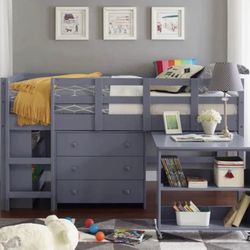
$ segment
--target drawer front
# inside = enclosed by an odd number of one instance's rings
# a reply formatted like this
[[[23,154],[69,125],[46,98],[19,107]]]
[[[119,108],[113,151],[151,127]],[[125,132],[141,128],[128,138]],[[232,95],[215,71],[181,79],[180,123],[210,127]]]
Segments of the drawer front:
[[[90,179],[103,180],[108,179],[112,180],[123,179],[129,179],[133,180],[139,179],[144,180],[144,176],[143,157],[58,157],[56,163],[57,175],[57,179],[66,180],[86,180]]]
[[[57,132],[57,155],[60,156],[114,156],[118,155],[141,156],[143,155],[143,134],[137,133],[131,133],[97,132],[87,132]]]
[[[143,188],[143,181],[57,181],[57,199],[58,203],[142,203],[144,195]]]

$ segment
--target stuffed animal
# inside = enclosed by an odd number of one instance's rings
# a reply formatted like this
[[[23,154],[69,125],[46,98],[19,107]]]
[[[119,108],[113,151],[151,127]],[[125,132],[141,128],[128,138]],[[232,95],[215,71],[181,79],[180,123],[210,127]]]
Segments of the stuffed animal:
[[[59,219],[54,215],[49,215],[45,220],[45,225],[36,224],[30,223],[26,223],[0,228],[0,250],[63,250],[74,250],[78,243],[78,231],[72,222],[66,219]]]

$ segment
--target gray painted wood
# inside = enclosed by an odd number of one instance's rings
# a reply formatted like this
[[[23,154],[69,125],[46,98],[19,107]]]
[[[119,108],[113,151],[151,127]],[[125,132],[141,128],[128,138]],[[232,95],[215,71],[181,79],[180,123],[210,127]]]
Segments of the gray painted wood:
[[[136,178],[136,180],[144,180],[141,188],[143,194],[142,198],[134,198],[133,202],[146,204],[145,191],[145,168],[147,161],[145,139],[147,132],[154,131],[163,131],[164,127],[162,115],[150,115],[150,104],[171,103],[169,104],[190,103],[191,115],[181,115],[183,131],[202,131],[201,127],[195,120],[198,113],[198,105],[202,103],[217,103],[221,104],[221,97],[208,97],[198,96],[198,84],[203,85],[208,84],[209,80],[187,79],[181,79],[177,81],[174,79],[152,79],[148,78],[136,79],[120,79],[102,78],[100,79],[54,79],[52,83],[60,87],[77,86],[84,87],[91,86],[96,88],[95,95],[79,96],[54,96],[53,89],[51,99],[51,126],[27,126],[21,127],[16,124],[16,117],[12,114],[10,114],[8,89],[2,88],[4,92],[2,103],[4,110],[2,110],[3,124],[5,127],[5,135],[3,139],[9,146],[4,154],[4,159],[1,161],[6,165],[3,171],[6,177],[9,176],[5,158],[9,164],[26,166],[26,170],[30,168],[30,164],[34,163],[47,164],[51,164],[52,179],[51,198],[51,206],[52,210],[56,209],[57,179],[57,173],[64,176],[61,172],[62,168],[58,173],[59,165],[57,161],[61,157],[65,157],[65,162],[79,158],[75,156],[84,156],[83,168],[80,169],[80,175],[87,174],[80,179],[90,182],[91,176],[94,172],[95,168],[99,169],[101,163],[111,156],[112,163],[108,162],[113,172],[117,171],[117,175],[122,170],[121,166],[114,170],[115,165],[120,165],[115,161],[120,157],[129,163],[132,159],[139,157],[140,161],[136,163],[137,168],[133,175],[124,176],[128,182]],[[15,145],[14,141],[17,140],[17,144],[22,141],[21,137],[32,130],[46,130],[51,131],[51,159],[47,158],[42,159],[38,158],[33,159],[19,146]],[[150,85],[162,85],[182,85],[191,86],[191,97],[150,97]],[[111,115],[102,113],[102,105],[110,103],[135,103],[143,105],[143,113],[140,115]],[[111,97],[103,94],[103,89],[107,89],[112,85],[143,85],[143,97]],[[231,97],[228,103],[238,104],[238,115],[232,115],[228,117],[229,127],[231,131],[239,131],[242,135],[244,97],[240,92],[239,97]],[[65,113],[55,114],[54,109],[54,104],[87,104],[95,106],[95,110],[94,114],[71,114]],[[49,74],[20,74],[8,79],[7,84],[13,81],[21,80],[48,75]],[[93,181],[105,181],[109,174],[107,173],[96,177]],[[27,191],[20,191],[16,198],[27,197]],[[69,175],[69,184],[76,185],[74,175]],[[5,178],[7,183],[3,182],[4,188],[10,187],[9,178]],[[9,199],[5,199],[5,208],[9,209]],[[74,141],[78,144],[74,149],[70,144]],[[10,155],[10,145],[14,150],[14,155]],[[192,163],[187,162],[184,167],[188,169]],[[9,197],[10,192],[5,191],[4,198]],[[217,128],[220,130],[223,126],[220,124]],[[96,167],[90,168],[94,162]],[[70,166],[65,166],[66,172]],[[91,160],[86,162],[86,158]],[[27,141],[27,137],[23,140]],[[196,156],[195,161],[198,161]]]
[[[84,131],[82,132],[58,132],[56,140],[57,154],[59,156],[120,156],[124,155],[129,156],[143,156],[143,135],[140,133],[111,132],[90,132]]]
[[[56,163],[57,167],[57,179],[62,180],[90,180],[88,179],[97,180],[118,180],[116,179],[125,180],[143,180],[144,173],[143,164],[143,157],[110,157],[106,156],[104,157],[57,157]]]
[[[154,139],[155,145],[158,149],[163,150],[175,150],[182,151],[188,150],[193,151],[191,150],[206,151],[249,151],[250,149],[250,141],[237,134],[234,134],[232,141],[228,142],[177,142],[173,141],[169,135],[164,135],[166,134],[158,132],[160,133],[153,132],[152,135]]]
[[[51,193],[50,191],[51,199],[51,210],[55,211],[57,207],[57,203],[56,198],[57,198],[56,191],[56,148],[56,135],[55,128],[56,124],[55,115],[55,109],[54,111],[55,105],[54,106],[55,101],[54,97],[55,97],[54,93],[55,85],[55,79],[53,79],[51,83],[51,90],[52,88],[51,95],[51,127],[50,136],[51,150],[50,154],[51,162],[50,166],[51,176]]]
[[[100,180],[102,181],[95,180],[81,181],[57,181],[57,193],[58,203],[143,203],[143,181],[139,180]]]
[[[103,79],[100,78],[95,80],[95,129],[96,131],[100,131],[103,130],[103,111],[102,113],[103,107],[103,95],[102,91],[103,87]]]
[[[165,155],[169,155],[173,151],[178,155],[179,151],[186,151],[190,152],[194,151],[203,152],[203,151],[210,152],[223,152],[232,151],[243,152],[250,151],[250,141],[235,133],[232,141],[228,142],[176,142],[172,140],[170,135],[166,135],[163,133],[159,133],[153,132],[152,135],[158,154],[157,186],[157,225],[159,229],[163,231],[168,230],[208,230],[227,230],[224,226],[223,220],[230,208],[226,206],[208,206],[211,212],[210,225],[207,227],[192,226],[192,227],[177,226],[175,213],[172,207],[163,206],[161,196],[163,192],[188,192],[192,191],[205,192],[209,192],[213,191],[220,192],[236,192],[239,194],[250,190],[249,172],[250,172],[248,163],[246,164],[245,177],[245,186],[241,188],[233,187],[224,188],[215,186],[214,182],[212,164],[212,162],[210,168],[203,168],[201,164],[199,167],[186,169],[184,166],[183,169],[185,176],[202,176],[208,179],[209,188],[197,189],[182,187],[171,187],[163,185],[161,175],[162,171],[161,160]],[[243,230],[249,230],[250,227],[249,220],[244,219],[238,229]],[[248,208],[247,215],[250,213]],[[194,157],[191,154],[190,157]]]

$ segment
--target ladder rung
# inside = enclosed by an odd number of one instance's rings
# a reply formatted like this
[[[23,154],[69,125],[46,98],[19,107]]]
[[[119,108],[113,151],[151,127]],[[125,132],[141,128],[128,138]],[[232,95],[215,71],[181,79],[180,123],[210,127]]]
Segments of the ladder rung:
[[[9,198],[50,198],[52,197],[52,193],[51,192],[31,191],[12,191],[8,193]]]
[[[51,164],[51,158],[36,158],[32,157],[34,158],[9,158],[8,163],[11,164],[42,164],[46,165],[47,164]]]

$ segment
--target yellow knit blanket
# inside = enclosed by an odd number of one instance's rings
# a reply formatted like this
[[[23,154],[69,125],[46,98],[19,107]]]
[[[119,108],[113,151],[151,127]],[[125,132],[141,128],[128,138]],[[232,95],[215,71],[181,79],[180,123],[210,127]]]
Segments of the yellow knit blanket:
[[[19,126],[28,125],[39,125],[37,124],[45,125],[49,125],[51,120],[50,114],[51,110],[50,108],[51,78],[96,78],[100,77],[103,73],[98,72],[87,74],[72,74],[57,76],[36,78],[18,82],[13,83],[9,86],[13,90],[18,91],[17,95],[14,102],[13,112],[17,115],[17,122]]]

